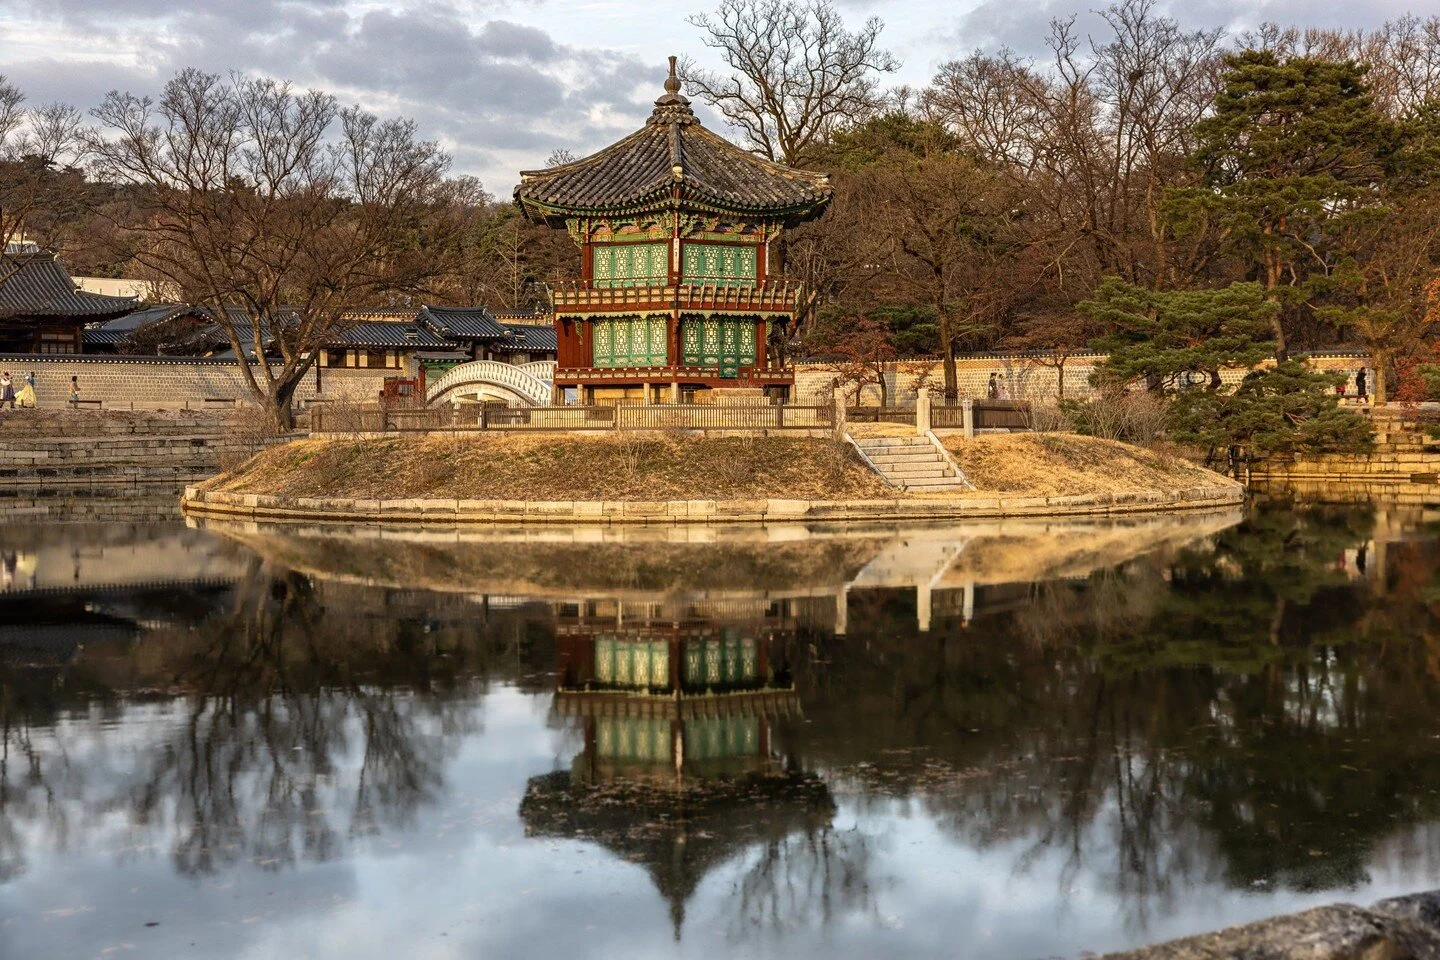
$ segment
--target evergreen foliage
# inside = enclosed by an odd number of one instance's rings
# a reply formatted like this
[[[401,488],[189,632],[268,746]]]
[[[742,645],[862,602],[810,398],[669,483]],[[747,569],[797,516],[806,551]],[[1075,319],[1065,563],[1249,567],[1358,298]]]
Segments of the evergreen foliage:
[[[1240,283],[1218,290],[1180,291],[1151,291],[1110,277],[1098,288],[1093,299],[1080,302],[1076,309],[1109,332],[1093,341],[1094,349],[1110,354],[1099,374],[1101,381],[1110,384],[1141,381],[1151,390],[1170,390],[1193,383],[1199,376],[1213,388],[1219,387],[1221,367],[1251,367],[1271,353],[1271,321],[1279,306],[1266,299],[1264,288],[1254,283]]]
[[[1225,77],[1211,114],[1194,127],[1199,142],[1191,159],[1204,173],[1201,184],[1171,191],[1166,212],[1182,232],[1214,232],[1219,246],[1241,259],[1276,301],[1295,307],[1307,299],[1306,281],[1312,275],[1324,276],[1344,249],[1339,241],[1356,228],[1385,214],[1376,188],[1400,144],[1400,128],[1378,111],[1364,81],[1366,69],[1356,63],[1299,56],[1284,58],[1269,50],[1247,50],[1225,57]],[[1286,332],[1279,313],[1272,317],[1277,358],[1286,356]]]
[[[1254,454],[1309,452],[1359,452],[1369,448],[1373,434],[1368,420],[1357,412],[1340,408],[1335,388],[1342,377],[1306,369],[1299,359],[1291,359],[1248,373],[1236,389],[1189,389],[1176,393],[1165,415],[1170,438],[1210,450],[1239,446]]]
[[[1254,369],[1235,388],[1226,387],[1219,372],[1224,367],[1256,367],[1271,349],[1270,324],[1279,307],[1257,283],[1240,283],[1219,290],[1154,292],[1112,278],[1102,283],[1094,299],[1077,305],[1082,312],[1113,331],[1094,342],[1097,349],[1110,352],[1107,360],[1096,372],[1097,383],[1113,390],[1137,383],[1171,396],[1164,423],[1172,439],[1211,451],[1240,446],[1252,453],[1365,449],[1372,432],[1366,418],[1338,406],[1337,376],[1310,371],[1299,360],[1283,360],[1270,367]]]

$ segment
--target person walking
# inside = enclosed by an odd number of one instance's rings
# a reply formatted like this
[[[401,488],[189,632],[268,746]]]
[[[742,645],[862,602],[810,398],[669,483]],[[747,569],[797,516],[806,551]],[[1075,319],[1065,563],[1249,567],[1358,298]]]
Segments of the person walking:
[[[989,377],[987,388],[987,397],[990,399],[999,399],[999,382],[997,373],[992,372]]]
[[[26,377],[24,385],[17,395],[17,406],[27,408],[33,408],[38,404],[35,390],[36,380],[35,374],[32,370]]]
[[[71,380],[70,404],[77,410],[80,398],[80,389],[77,375],[72,375]]]
[[[1366,368],[1361,367],[1356,374],[1356,392],[1358,402],[1362,404],[1368,401]]]
[[[0,376],[0,409],[8,405],[13,410],[15,406],[16,395],[13,382],[8,371],[4,371]]]

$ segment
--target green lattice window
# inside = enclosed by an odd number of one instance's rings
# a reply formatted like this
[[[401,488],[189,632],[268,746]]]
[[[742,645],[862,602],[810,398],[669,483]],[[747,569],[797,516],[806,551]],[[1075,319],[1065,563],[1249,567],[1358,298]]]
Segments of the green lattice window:
[[[753,246],[742,246],[688,242],[683,246],[682,273],[685,282],[713,284],[725,286],[754,286],[757,276],[757,248]]]
[[[592,271],[594,286],[607,287],[665,285],[668,279],[669,243],[650,244],[631,243],[592,247]]]
[[[758,659],[755,639],[728,635],[723,639],[686,641],[683,652],[683,683],[688,689],[715,688],[754,685],[758,678]]]
[[[620,718],[602,717],[597,719],[595,749],[600,758],[652,762],[665,762],[673,759],[673,750],[671,737],[671,721],[666,718]]]
[[[681,347],[682,361],[685,366],[719,368],[722,377],[736,377],[740,367],[753,366],[756,362],[755,321],[748,319],[711,318],[682,319],[681,330]]]
[[[690,719],[685,725],[684,754],[685,760],[700,761],[754,755],[760,748],[760,721],[757,717],[734,716]]]
[[[668,361],[666,320],[662,317],[625,317],[612,319],[596,319],[592,323],[593,363],[595,367],[638,367],[665,366]]]
[[[628,641],[602,635],[596,639],[595,654],[595,679],[602,684],[644,689],[669,687],[669,645],[663,641]]]

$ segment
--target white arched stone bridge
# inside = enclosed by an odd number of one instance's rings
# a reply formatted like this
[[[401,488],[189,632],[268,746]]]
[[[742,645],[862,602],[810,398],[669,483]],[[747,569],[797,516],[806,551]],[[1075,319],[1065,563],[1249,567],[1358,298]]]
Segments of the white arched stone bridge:
[[[428,386],[426,400],[428,406],[443,402],[462,403],[503,402],[512,406],[546,406],[551,403],[555,361],[541,361],[515,365],[490,360],[482,360],[461,364],[452,368]]]

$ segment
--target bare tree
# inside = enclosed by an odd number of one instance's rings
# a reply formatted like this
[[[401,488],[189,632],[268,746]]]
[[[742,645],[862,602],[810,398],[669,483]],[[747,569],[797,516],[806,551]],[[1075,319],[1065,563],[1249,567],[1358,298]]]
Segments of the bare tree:
[[[937,316],[944,375],[944,397],[953,401],[958,395],[955,353],[964,344],[994,339],[1010,305],[1028,284],[1029,238],[1020,201],[1009,182],[985,165],[958,154],[942,153],[886,165],[877,170],[873,187],[884,212],[876,226],[891,242],[889,268],[878,282],[878,292],[934,308]]]
[[[1086,296],[1104,274],[1117,274],[1133,282],[1184,285],[1194,273],[1195,251],[1178,249],[1173,231],[1160,212],[1166,188],[1193,177],[1185,159],[1194,147],[1194,125],[1208,110],[1218,86],[1222,33],[1218,30],[1186,31],[1173,19],[1156,15],[1154,0],[1125,0],[1100,12],[1108,33],[1082,40],[1072,18],[1052,22],[1049,64],[1033,65],[1005,49],[993,55],[979,53],[944,64],[921,100],[927,117],[943,124],[968,148],[1028,187],[1031,214],[1051,252],[1051,284]]]
[[[417,292],[447,269],[447,257],[459,227],[452,203],[469,188],[443,178],[450,159],[432,142],[418,140],[413,121],[379,119],[356,108],[341,109],[332,96],[313,89],[302,93],[274,80],[216,76],[188,68],[171,79],[158,101],[113,91],[93,113],[100,126],[89,138],[100,176],[133,187],[138,199],[123,226],[135,237],[135,260],[177,286],[187,300],[208,307],[229,340],[250,391],[280,429],[293,425],[292,397],[323,345],[352,323],[346,308]]]
[[[834,128],[862,120],[881,103],[878,76],[896,71],[900,62],[877,45],[884,22],[872,17],[857,31],[847,30],[838,11],[829,0],[724,0],[714,13],[694,16],[688,21],[702,31],[704,44],[720,53],[729,73],[704,70],[688,58],[681,63],[680,71],[689,88],[742,132],[752,149],[771,160],[793,166],[800,166]]]
[[[81,115],[74,107],[60,102],[27,109],[23,91],[0,74],[0,248],[23,239],[44,247],[56,247],[80,219],[79,201],[87,186],[78,166],[83,156],[80,135]],[[18,271],[18,265],[8,261],[0,267],[0,284]]]

